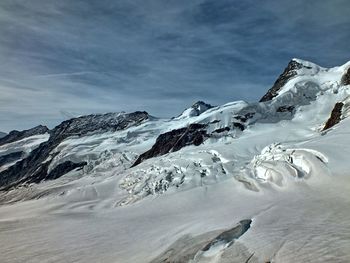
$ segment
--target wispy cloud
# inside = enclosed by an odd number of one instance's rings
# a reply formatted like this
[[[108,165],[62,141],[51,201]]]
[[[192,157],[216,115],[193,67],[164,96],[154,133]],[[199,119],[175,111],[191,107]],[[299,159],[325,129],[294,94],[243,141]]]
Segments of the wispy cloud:
[[[146,110],[154,115],[173,116],[194,101],[199,99],[218,104],[237,99],[256,100],[266,91],[291,57],[300,57],[327,66],[341,64],[350,59],[349,42],[350,14],[350,2],[346,0],[309,0],[282,1],[195,0],[191,1],[179,0],[162,1],[124,0],[119,1],[51,0],[1,0],[0,5],[0,124],[0,130],[21,129],[42,123],[52,126],[68,116],[62,112],[80,114],[96,112]]]

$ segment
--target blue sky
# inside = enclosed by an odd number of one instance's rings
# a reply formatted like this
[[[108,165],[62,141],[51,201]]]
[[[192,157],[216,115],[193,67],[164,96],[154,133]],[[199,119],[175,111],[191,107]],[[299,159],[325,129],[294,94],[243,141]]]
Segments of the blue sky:
[[[273,83],[292,57],[298,57],[328,67],[343,64],[350,59],[350,1],[346,0],[211,0],[98,0],[30,0],[0,0],[0,130],[5,131],[28,128],[38,124],[45,124],[51,127],[63,120],[77,115],[100,112],[145,110],[154,116],[173,117],[198,99],[217,105],[236,100],[254,101],[259,99]]]

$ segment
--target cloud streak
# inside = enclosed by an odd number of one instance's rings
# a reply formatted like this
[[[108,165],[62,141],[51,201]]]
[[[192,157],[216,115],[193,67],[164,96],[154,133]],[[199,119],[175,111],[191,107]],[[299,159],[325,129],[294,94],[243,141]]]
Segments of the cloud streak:
[[[0,4],[0,62],[0,130],[23,129],[41,123],[53,126],[67,116],[61,112],[84,114],[96,112],[148,110],[151,114],[164,117],[176,115],[193,102],[200,99],[216,104],[239,99],[256,100],[265,92],[291,58],[298,57],[316,62],[324,66],[332,66],[344,63],[350,59],[348,45],[350,38],[348,31],[350,27],[350,3],[346,0],[275,1],[199,0],[190,1],[178,0],[122,1],[50,0],[2,0]]]

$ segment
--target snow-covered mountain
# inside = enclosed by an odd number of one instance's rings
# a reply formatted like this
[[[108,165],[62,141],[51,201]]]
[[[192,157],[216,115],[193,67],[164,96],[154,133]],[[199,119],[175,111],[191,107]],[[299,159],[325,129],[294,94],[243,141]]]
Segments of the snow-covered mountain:
[[[202,101],[197,101],[190,107],[184,110],[182,114],[177,117],[176,119],[180,119],[187,118],[191,117],[198,116],[202,113],[211,108],[213,108],[213,106],[209,104]]]
[[[238,101],[215,107],[201,101],[194,104],[177,117],[170,119],[159,119],[144,112],[99,114],[70,119],[50,130],[42,126],[24,132],[12,132],[0,140],[0,232],[2,236],[0,250],[6,262],[227,262],[350,262],[350,215],[348,211],[350,183],[348,156],[350,152],[348,135],[350,131],[350,62],[342,66],[328,69],[300,59],[293,59],[260,101],[253,103]]]

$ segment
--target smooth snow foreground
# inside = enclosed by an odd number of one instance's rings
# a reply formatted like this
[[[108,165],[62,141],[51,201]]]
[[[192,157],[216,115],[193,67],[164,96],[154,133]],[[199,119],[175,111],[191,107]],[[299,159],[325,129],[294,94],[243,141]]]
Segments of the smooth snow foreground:
[[[53,150],[49,171],[64,161],[87,162],[83,169],[76,169],[57,179],[15,188],[0,193],[0,262],[193,262],[350,262],[350,120],[348,116],[350,88],[338,82],[349,65],[326,70],[308,62],[294,60],[306,66],[296,76],[287,82],[277,96],[269,102],[257,103],[234,102],[218,107],[209,108],[202,112],[182,115],[171,120],[152,119],[122,131],[98,133],[80,137],[74,136],[67,138]],[[145,160],[137,166],[130,168],[138,156],[151,148],[159,134],[186,126],[192,123],[210,123],[206,131],[212,135],[199,146],[188,145],[180,150]],[[321,131],[335,104],[340,101],[344,102],[341,121],[329,130]],[[24,146],[25,142],[12,143],[14,147],[26,149],[29,155],[36,142],[47,140],[46,134],[28,140],[29,146]],[[234,130],[230,124],[238,116],[249,116],[250,120],[241,123],[244,128],[236,124]],[[0,146],[0,152],[9,152],[11,146]],[[232,128],[221,132],[216,131],[228,126]],[[15,164],[9,164],[5,170]]]

